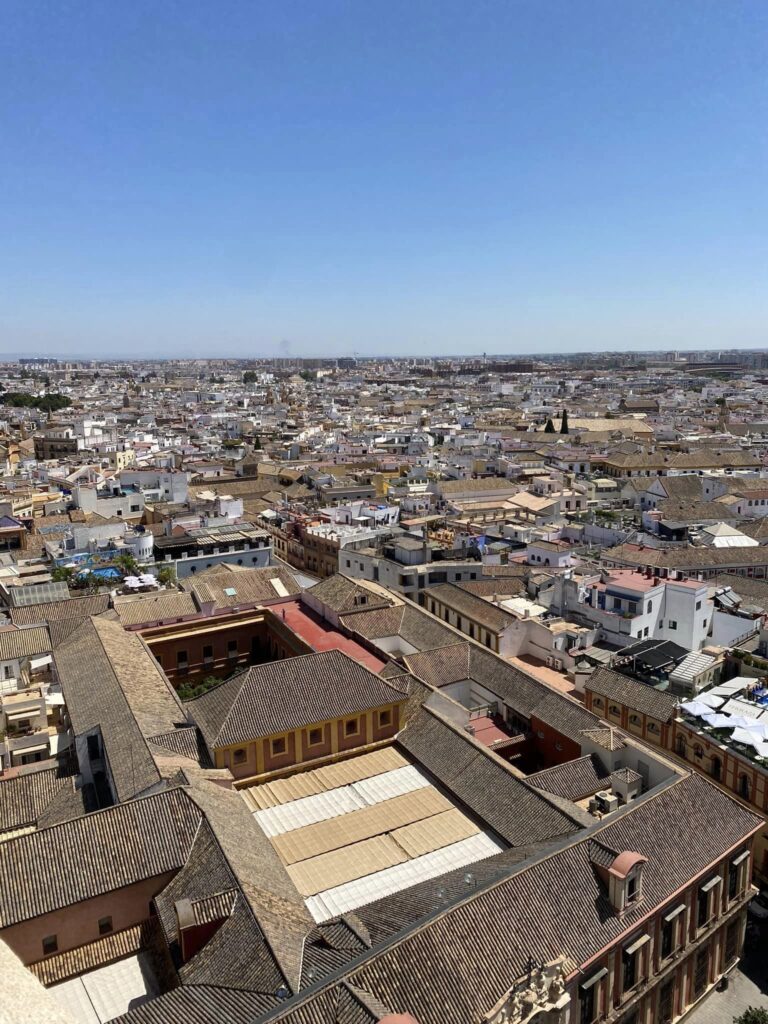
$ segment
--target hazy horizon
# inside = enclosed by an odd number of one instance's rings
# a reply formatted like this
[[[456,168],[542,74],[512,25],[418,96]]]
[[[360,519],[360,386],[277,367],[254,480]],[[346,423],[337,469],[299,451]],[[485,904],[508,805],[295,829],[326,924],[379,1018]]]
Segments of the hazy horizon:
[[[514,0],[510,2],[297,0],[277,5],[231,0],[215,6],[199,0],[58,6],[43,0],[9,0],[3,7],[0,76],[4,155],[0,167],[0,350],[55,358],[248,357],[511,354],[751,348],[768,347],[768,134],[768,80],[763,63],[768,34],[768,5],[750,0],[616,4],[607,0]]]

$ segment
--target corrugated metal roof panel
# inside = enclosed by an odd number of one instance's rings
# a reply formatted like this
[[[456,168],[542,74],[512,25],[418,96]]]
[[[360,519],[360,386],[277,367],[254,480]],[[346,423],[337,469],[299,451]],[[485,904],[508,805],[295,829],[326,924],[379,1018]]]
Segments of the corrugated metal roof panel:
[[[316,822],[334,818],[366,806],[362,799],[350,786],[337,788],[326,793],[321,793],[278,806],[254,812],[254,817],[267,836],[272,837]]]
[[[411,859],[430,853],[478,834],[481,829],[456,807],[427,819],[414,822],[397,829],[392,833],[392,837],[405,851]]]
[[[430,785],[429,779],[416,766],[409,765],[369,778],[351,784],[351,788],[368,804],[372,804],[398,796]]]
[[[320,822],[274,837],[271,842],[285,864],[291,864],[331,851],[424,819],[429,819],[452,807],[451,802],[441,793],[432,787],[427,787],[328,821]]]
[[[278,779],[247,789],[249,796],[259,807],[264,809],[317,793],[323,792],[408,765],[407,760],[393,747],[385,747],[347,760],[296,773],[286,778]]]
[[[379,835],[341,849],[329,852],[288,867],[288,873],[302,896],[312,896],[325,889],[335,887],[405,862],[409,855],[388,836]]]
[[[491,856],[501,851],[502,847],[486,833],[479,834],[439,850],[330,889],[325,890],[307,899],[306,904],[315,921],[319,923],[419,883]]]

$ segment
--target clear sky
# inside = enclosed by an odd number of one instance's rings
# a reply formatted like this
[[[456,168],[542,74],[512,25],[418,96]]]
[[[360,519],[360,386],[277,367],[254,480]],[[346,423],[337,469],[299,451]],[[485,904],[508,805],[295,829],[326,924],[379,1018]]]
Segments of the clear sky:
[[[764,0],[284,0],[3,0],[0,4],[0,354],[205,356],[492,353],[638,348],[768,346],[768,2]]]

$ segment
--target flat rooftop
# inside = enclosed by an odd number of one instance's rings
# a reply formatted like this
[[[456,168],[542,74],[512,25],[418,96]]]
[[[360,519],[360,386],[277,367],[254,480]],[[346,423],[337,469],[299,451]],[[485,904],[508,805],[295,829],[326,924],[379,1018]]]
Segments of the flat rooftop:
[[[273,613],[284,621],[290,629],[316,652],[335,650],[342,651],[377,675],[386,664],[386,660],[378,657],[309,610],[297,600],[291,600],[272,607]]]
[[[506,846],[465,813],[446,792],[434,784],[429,775],[393,745],[269,782],[240,791],[257,824],[267,835],[315,921],[319,923],[432,878],[495,855]]]

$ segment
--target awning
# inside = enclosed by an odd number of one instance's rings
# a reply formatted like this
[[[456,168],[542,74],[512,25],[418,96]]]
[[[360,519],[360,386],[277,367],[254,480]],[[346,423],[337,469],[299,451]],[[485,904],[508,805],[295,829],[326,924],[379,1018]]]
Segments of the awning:
[[[40,714],[40,710],[39,706],[38,706],[6,713],[6,717],[8,721],[14,721],[25,720]]]
[[[704,893],[708,893],[718,885],[722,881],[721,877],[718,875],[712,878],[707,882],[700,887],[700,891]]]
[[[624,954],[628,956],[633,955],[641,949],[646,943],[650,941],[650,936],[646,934],[641,936],[637,939],[629,946],[624,949]]]
[[[52,663],[52,659],[51,655],[46,655],[41,657],[32,659],[30,661],[30,669],[35,670],[41,668]]]
[[[46,751],[50,748],[47,741],[42,743],[10,749],[12,756],[23,756],[40,751]]]
[[[586,980],[581,983],[580,987],[585,990],[591,988],[599,981],[608,974],[607,968],[603,967]]]
[[[675,908],[668,913],[663,917],[664,922],[670,922],[676,919],[686,908],[686,904],[680,904]]]
[[[749,858],[749,850],[745,850],[740,854],[736,856],[731,862],[733,866],[737,867]]]

